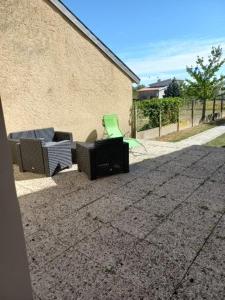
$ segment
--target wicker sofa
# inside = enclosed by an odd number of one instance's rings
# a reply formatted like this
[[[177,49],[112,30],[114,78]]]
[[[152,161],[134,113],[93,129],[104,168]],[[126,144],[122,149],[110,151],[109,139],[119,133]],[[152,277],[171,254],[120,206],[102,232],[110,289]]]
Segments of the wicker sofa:
[[[122,137],[114,138],[96,141],[93,143],[85,143],[77,142],[77,156],[78,170],[83,171],[87,174],[90,180],[92,180],[102,176],[106,176],[118,173],[125,173],[129,172],[129,147],[128,143],[124,142]]]
[[[8,134],[8,139],[11,151],[13,163],[18,164],[21,172],[28,171],[38,173],[46,174],[46,176],[53,176],[57,172],[65,168],[68,168],[72,166],[71,148],[72,139],[73,141],[72,133],[66,132],[54,131],[54,128],[50,128],[38,129],[26,131],[15,132]]]

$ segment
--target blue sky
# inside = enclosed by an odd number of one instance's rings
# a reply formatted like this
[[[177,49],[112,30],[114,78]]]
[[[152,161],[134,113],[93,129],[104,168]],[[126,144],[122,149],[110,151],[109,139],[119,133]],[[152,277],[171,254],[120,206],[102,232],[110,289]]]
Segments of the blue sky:
[[[194,65],[197,55],[207,57],[210,51],[212,46],[221,45],[225,53],[225,0],[163,0],[159,1],[145,0],[136,1],[128,0],[115,0],[111,1],[95,0],[63,0],[64,4],[68,7],[116,54],[141,78],[143,84],[147,84],[156,80],[170,78],[174,76],[180,79],[184,79],[187,75],[185,71],[186,66]],[[225,67],[221,70],[225,74]]]

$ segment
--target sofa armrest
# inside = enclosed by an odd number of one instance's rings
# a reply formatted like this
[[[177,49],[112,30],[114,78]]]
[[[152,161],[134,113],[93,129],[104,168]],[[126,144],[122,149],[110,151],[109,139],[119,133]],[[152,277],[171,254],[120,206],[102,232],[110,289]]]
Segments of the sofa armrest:
[[[17,164],[18,163],[17,154],[17,150],[16,146],[18,142],[19,144],[19,140],[17,139],[8,138],[8,141],[11,153],[12,160],[14,164]]]
[[[21,146],[19,142],[18,144],[17,142],[16,147],[17,163],[19,167],[20,172],[24,172],[23,166],[22,155],[21,150]]]
[[[58,142],[58,141],[69,140],[72,142],[73,141],[73,137],[71,132],[67,132],[55,131],[53,139],[53,141]]]
[[[14,143],[18,143],[19,141],[19,139],[8,138],[8,142]]]
[[[96,149],[92,146],[91,145],[89,146],[85,145],[85,142],[82,146],[82,143],[77,143],[77,159],[78,169],[79,171],[83,171],[88,175],[89,179],[93,180],[94,179],[96,178],[96,168],[95,164],[96,160],[95,158],[96,156]]]

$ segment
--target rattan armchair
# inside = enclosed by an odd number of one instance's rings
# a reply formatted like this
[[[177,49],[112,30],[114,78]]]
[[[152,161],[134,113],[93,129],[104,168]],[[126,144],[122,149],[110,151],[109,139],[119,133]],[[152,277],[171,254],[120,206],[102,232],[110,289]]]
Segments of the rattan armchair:
[[[113,139],[100,140],[93,143],[77,143],[77,156],[78,170],[86,173],[91,180],[98,178],[96,177],[106,176],[122,172],[125,173],[129,172],[129,146],[127,142],[123,142],[123,138],[111,138]]]
[[[70,141],[53,142],[49,142],[45,143],[42,139],[20,139],[20,141],[17,145],[17,155],[19,168],[21,172],[29,171],[30,172],[45,174],[47,176],[52,176],[63,169],[72,167],[71,145]]]

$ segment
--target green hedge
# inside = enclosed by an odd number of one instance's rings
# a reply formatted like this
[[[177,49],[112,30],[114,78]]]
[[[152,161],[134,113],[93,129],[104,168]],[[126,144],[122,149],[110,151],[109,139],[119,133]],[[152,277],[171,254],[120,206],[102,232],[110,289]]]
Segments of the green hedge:
[[[175,97],[177,98],[165,98],[161,99],[155,98],[147,100],[136,101],[135,106],[136,104],[137,110],[137,118],[142,118],[140,117],[148,118],[148,123],[146,123],[143,127],[139,129],[140,131],[157,127],[159,127],[159,120],[160,110],[161,112],[161,125],[163,126],[177,122],[178,114],[178,110],[184,100],[180,98]]]

